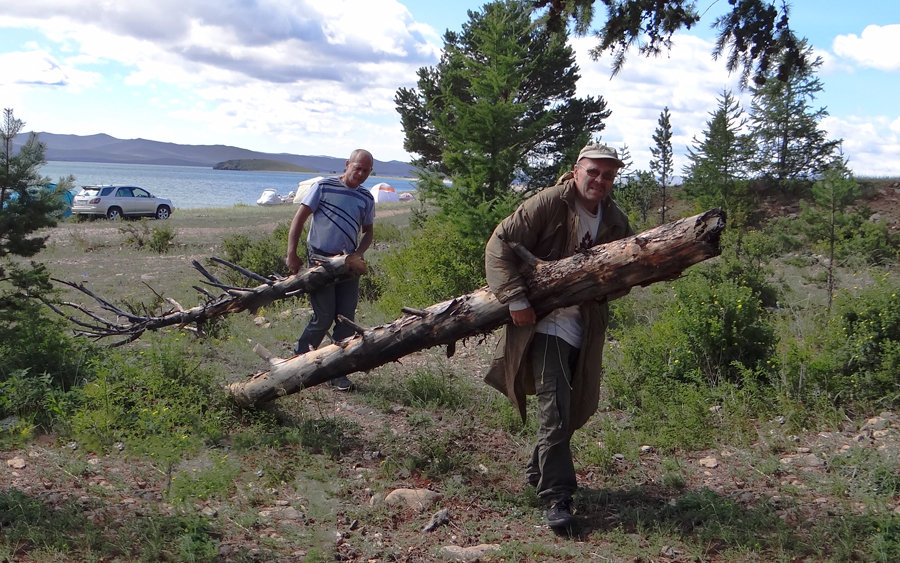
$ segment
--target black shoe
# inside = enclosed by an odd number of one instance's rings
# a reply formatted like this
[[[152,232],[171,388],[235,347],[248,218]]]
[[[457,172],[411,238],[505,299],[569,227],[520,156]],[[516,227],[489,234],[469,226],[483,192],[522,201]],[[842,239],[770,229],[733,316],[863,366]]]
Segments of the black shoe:
[[[575,519],[571,512],[570,506],[571,500],[567,498],[552,502],[550,507],[546,512],[547,523],[552,528],[566,528],[570,526],[574,523]]]
[[[350,391],[355,390],[355,384],[345,376],[340,376],[327,381],[326,385],[340,391]]]

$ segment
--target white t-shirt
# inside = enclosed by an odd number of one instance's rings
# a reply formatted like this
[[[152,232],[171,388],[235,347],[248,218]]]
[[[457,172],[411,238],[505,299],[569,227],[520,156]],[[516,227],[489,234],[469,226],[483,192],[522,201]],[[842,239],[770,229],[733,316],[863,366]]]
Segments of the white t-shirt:
[[[583,338],[583,328],[578,304],[570,306],[556,309],[538,322],[536,328],[536,332],[558,337],[564,340],[573,347],[580,348]],[[600,207],[595,215],[579,204],[575,204],[578,217],[578,242],[576,250],[586,250],[594,245],[594,238],[597,232],[601,218]]]

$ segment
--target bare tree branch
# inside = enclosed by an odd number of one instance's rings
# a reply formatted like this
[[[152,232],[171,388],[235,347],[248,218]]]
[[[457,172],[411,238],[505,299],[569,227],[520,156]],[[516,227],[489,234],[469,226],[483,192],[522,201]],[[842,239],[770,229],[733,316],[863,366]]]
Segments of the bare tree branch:
[[[136,340],[144,331],[176,326],[182,329],[189,329],[188,324],[201,333],[203,323],[218,317],[247,310],[253,312],[277,300],[314,290],[347,278],[360,275],[366,271],[366,264],[356,255],[341,255],[320,260],[314,265],[293,276],[275,280],[267,278],[221,259],[214,257],[214,261],[232,268],[253,279],[265,281],[262,285],[251,288],[236,287],[222,283],[195,260],[192,265],[207,279],[206,283],[224,291],[218,297],[200,286],[193,287],[208,299],[201,305],[186,310],[174,300],[164,298],[151,288],[154,295],[161,301],[168,303],[173,308],[156,314],[141,314],[124,310],[91,291],[85,284],[56,279],[54,281],[71,287],[90,297],[99,304],[101,310],[114,314],[114,319],[106,318],[82,305],[70,302],[61,304],[83,314],[93,320],[87,322],[77,317],[66,314],[56,307],[52,309],[85,330],[75,331],[78,335],[98,339],[110,337],[126,337],[124,341],[115,342],[115,346]]]

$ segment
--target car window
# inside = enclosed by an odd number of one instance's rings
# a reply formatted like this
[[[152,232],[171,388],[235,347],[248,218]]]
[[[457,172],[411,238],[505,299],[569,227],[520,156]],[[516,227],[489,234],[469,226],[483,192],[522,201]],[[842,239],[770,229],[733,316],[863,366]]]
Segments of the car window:
[[[86,196],[93,197],[99,194],[100,189],[96,187],[82,187],[78,195],[82,196]]]
[[[136,188],[132,188],[133,193],[134,197],[148,198],[152,197],[150,193],[145,190],[144,189],[135,187]]]
[[[125,187],[120,187],[116,193],[116,197],[133,197],[132,190],[131,188]]]
[[[108,196],[113,193],[114,187],[103,187],[100,193],[101,196]]]

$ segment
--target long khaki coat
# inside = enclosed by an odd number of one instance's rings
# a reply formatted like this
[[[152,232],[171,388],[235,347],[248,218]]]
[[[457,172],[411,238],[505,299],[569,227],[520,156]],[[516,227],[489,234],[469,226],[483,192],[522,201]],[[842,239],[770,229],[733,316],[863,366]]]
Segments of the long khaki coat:
[[[486,246],[485,259],[487,283],[502,304],[526,295],[523,273],[529,268],[506,243],[513,242],[521,244],[540,260],[552,261],[571,256],[577,246],[578,218],[575,208],[577,189],[572,178],[543,190],[522,203],[519,208],[496,227]],[[582,427],[597,409],[602,371],[602,354],[609,314],[607,298],[582,303],[580,309],[584,326],[584,339],[573,381],[571,422],[573,430]],[[535,332],[535,325],[519,327],[509,323],[504,329],[485,379],[488,384],[505,394],[519,411],[524,422],[526,414],[526,394],[534,394],[534,384],[527,352]],[[601,203],[602,217],[595,240],[599,244],[630,236],[633,232],[624,213],[610,197]]]

